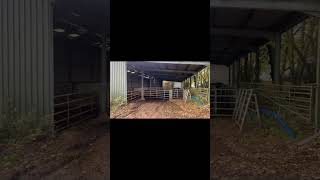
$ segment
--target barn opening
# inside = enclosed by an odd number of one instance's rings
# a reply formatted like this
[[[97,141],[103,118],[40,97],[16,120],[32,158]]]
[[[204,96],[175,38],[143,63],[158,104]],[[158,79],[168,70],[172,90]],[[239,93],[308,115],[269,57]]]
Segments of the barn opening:
[[[319,171],[308,171],[317,167],[318,159],[308,159],[308,156],[315,156],[319,150],[319,114],[320,50],[319,46],[320,22],[320,2],[314,0],[298,1],[279,0],[275,1],[268,0],[254,1],[245,0],[241,1],[233,0],[212,0],[210,4],[210,19],[212,74],[211,96],[212,104],[211,109],[213,116],[211,131],[211,175],[214,179],[227,178],[231,176],[244,177],[273,177],[286,179],[287,175],[293,175],[296,179],[313,177],[319,175]]]
[[[54,49],[53,53],[54,61],[54,130],[57,132],[80,122],[95,118],[101,113],[106,111],[106,65],[109,42],[109,27],[108,23],[109,5],[108,1],[94,0],[90,1],[84,0],[56,0],[54,5],[53,16],[53,39]]]
[[[111,118],[198,118],[210,118],[210,98],[209,94],[210,76],[210,62],[166,61],[124,61],[120,62],[112,61],[110,68],[110,90]]]
[[[283,1],[280,7],[272,6],[277,3],[268,2],[262,3],[249,3],[248,7],[245,6],[246,2],[236,3],[235,1],[225,2],[217,0],[211,3],[211,19],[210,23],[211,43],[211,57],[213,61],[212,76],[212,98],[214,101],[213,112],[216,117],[226,116],[233,117],[236,115],[234,110],[237,104],[240,89],[253,89],[253,94],[258,96],[260,106],[267,108],[271,111],[277,111],[277,108],[283,112],[295,114],[303,121],[308,122],[309,126],[314,132],[318,132],[318,111],[314,99],[320,93],[315,88],[319,78],[315,76],[303,80],[290,78],[289,72],[290,68],[287,61],[291,49],[287,44],[289,31],[295,31],[294,38],[301,38],[299,33],[306,23],[313,24],[316,29],[313,33],[317,33],[318,29],[318,21],[319,13],[316,7],[310,5],[316,2],[311,1],[306,4],[291,3]],[[309,73],[320,71],[315,69],[317,62],[317,45],[312,53],[301,55],[308,59],[309,65],[305,66],[313,66],[314,70]],[[309,38],[316,42],[318,39],[312,33]],[[281,7],[286,3],[290,4],[289,10]],[[261,72],[262,66],[267,66],[267,71]],[[301,74],[307,74],[306,70]],[[299,56],[299,54],[295,54],[292,56]],[[309,36],[306,32],[304,36]],[[245,100],[241,98],[241,103]],[[313,12],[309,11],[313,8]]]

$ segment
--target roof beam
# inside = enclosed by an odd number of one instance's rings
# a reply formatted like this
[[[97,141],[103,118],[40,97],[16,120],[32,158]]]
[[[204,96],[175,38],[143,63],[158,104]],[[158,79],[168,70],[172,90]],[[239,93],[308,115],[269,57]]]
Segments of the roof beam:
[[[176,70],[171,70],[157,69],[149,69],[144,72],[159,72],[174,73],[178,73],[193,74],[197,72],[198,71],[190,71]]]
[[[178,77],[176,78],[186,77],[193,76],[191,75],[178,75],[172,76],[174,75],[167,75],[159,74],[157,75],[152,75],[150,76],[157,77],[175,77],[173,78]]]
[[[215,27],[210,29],[210,33],[214,35],[224,35],[241,37],[252,38],[259,38],[272,39],[275,37],[275,33],[273,32],[257,30],[249,29],[244,29],[226,28],[219,28]]]
[[[254,9],[260,9],[273,10],[294,11],[298,11],[302,12],[305,11],[312,11],[319,12],[320,10],[320,1],[318,0],[210,0],[210,7],[217,8],[233,8]]]
[[[305,14],[310,15],[315,17],[320,18],[320,12],[305,12]]]
[[[210,62],[194,61],[144,61],[146,62],[153,63],[168,64],[179,64],[194,65],[210,65]]]
[[[192,77],[190,76],[183,76],[179,77],[167,76],[156,76],[157,79],[167,80],[172,81],[181,81],[189,77]]]

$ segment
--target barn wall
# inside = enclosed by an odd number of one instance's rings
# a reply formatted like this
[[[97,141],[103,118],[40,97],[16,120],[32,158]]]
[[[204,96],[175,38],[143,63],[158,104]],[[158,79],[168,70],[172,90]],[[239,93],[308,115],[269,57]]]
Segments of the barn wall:
[[[80,83],[84,82],[88,83],[89,82],[94,83],[99,82],[100,78],[101,60],[101,48],[91,46],[89,43],[81,39],[77,40],[71,40],[64,37],[62,38],[55,38],[55,43],[54,41],[55,46],[54,50],[55,60],[54,59],[55,67],[55,83],[68,82],[80,82]]]
[[[210,67],[211,72],[210,73],[210,77],[211,83],[222,83],[226,85],[229,85],[229,68],[228,66],[220,65],[212,65],[211,69]]]
[[[52,4],[51,0],[0,0],[0,75],[1,79],[0,84],[0,111],[6,111],[7,105],[9,100],[13,102],[19,112],[36,112],[42,114],[53,113],[53,84],[54,80],[53,73],[53,36],[52,31],[53,27],[52,22]]]
[[[111,61],[110,64],[110,96],[111,98],[119,96],[123,96],[126,100],[127,96],[127,63],[124,61]]]

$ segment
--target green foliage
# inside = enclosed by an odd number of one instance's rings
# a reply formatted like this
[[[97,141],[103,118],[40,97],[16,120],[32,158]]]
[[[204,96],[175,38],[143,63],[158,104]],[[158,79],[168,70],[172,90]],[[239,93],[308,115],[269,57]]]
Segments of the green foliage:
[[[6,167],[14,165],[18,160],[18,155],[15,153],[9,153],[9,154],[1,156],[0,157],[0,167]]]
[[[193,87],[193,88],[198,87],[203,88],[207,88],[209,87],[210,79],[210,65],[209,65],[194,75],[188,78],[184,81],[183,80],[184,88],[185,89],[187,89]]]
[[[110,107],[111,113],[115,111],[121,106],[126,104],[126,98],[122,96],[118,96],[116,97],[112,97],[110,100]]]
[[[316,79],[316,70],[317,50],[319,45],[318,41],[319,23],[319,19],[315,17],[310,17],[308,18],[282,34],[281,41],[281,61],[280,59],[281,67],[280,71],[281,75],[281,82],[287,81],[295,84],[310,83],[314,83]],[[266,81],[272,80],[272,70],[270,62],[270,57],[274,55],[274,52],[271,52],[275,46],[275,42],[271,41],[260,47],[259,46],[260,62],[260,66],[261,70],[260,75],[261,80]],[[251,55],[255,53],[249,53],[248,56],[243,57],[240,61],[241,66],[240,69],[240,80],[246,82],[250,82],[254,76],[254,64],[255,58]]]
[[[315,71],[316,63],[318,32],[319,22],[317,18],[311,17],[302,22],[289,30],[283,34],[282,39],[281,69],[281,74],[283,80],[292,82],[298,84],[305,82],[306,83],[313,83],[315,80]]]
[[[202,104],[206,104],[210,103],[208,101],[208,92],[205,96],[205,94],[200,92],[199,89],[195,88],[191,88],[190,91],[191,96],[194,96],[198,98]]]
[[[0,143],[11,143],[28,142],[41,135],[47,135],[49,131],[49,124],[47,119],[41,118],[39,114],[33,113],[18,113],[14,105],[9,101],[7,106],[6,111],[0,114]]]

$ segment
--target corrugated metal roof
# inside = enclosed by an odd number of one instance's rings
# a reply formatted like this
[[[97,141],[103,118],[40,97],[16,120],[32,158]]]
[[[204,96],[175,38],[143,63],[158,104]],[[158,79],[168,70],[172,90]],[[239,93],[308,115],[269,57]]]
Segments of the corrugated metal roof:
[[[149,62],[143,61],[131,61],[129,62],[128,63],[128,69],[131,70],[136,70],[140,72],[144,72],[147,75],[149,75],[161,80],[176,81],[182,81],[191,76],[205,67],[211,63],[209,62],[178,62],[180,61],[174,62],[163,62],[159,61],[155,62],[147,61]]]
[[[216,8],[212,7],[210,10],[210,30],[211,46],[210,59],[216,64],[229,64],[236,60],[241,56],[245,55],[274,38],[275,33],[285,31],[297,24],[307,17],[303,12],[276,10],[237,8],[221,8],[223,7]]]

